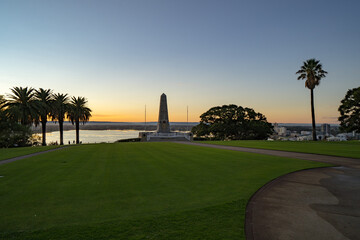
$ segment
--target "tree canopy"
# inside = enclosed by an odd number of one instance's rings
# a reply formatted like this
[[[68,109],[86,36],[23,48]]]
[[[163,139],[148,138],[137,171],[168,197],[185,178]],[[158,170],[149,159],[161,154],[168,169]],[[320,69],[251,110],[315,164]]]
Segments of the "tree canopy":
[[[271,123],[268,123],[266,118],[263,114],[255,112],[253,109],[245,107],[245,108],[233,104],[229,105],[217,106],[210,109],[200,116],[201,120],[199,125],[193,127],[192,132],[198,137],[202,137],[211,138],[219,140],[230,140],[253,139],[266,139],[272,132],[273,127],[272,127]]]
[[[320,84],[320,80],[326,76],[327,72],[322,69],[322,65],[319,60],[314,59],[310,59],[304,62],[303,61],[303,66],[301,66],[300,70],[295,73],[299,75],[297,80],[301,80],[306,79],[305,83],[305,87],[309,89],[313,89]]]
[[[0,96],[0,148],[2,147],[21,146],[26,146],[30,144],[29,140],[31,136],[31,132],[29,126],[27,125],[22,125],[13,119],[8,117],[7,110],[6,112],[7,106],[7,102],[5,98],[1,95]]]
[[[23,125],[29,125],[29,126],[33,123],[38,124],[38,112],[37,105],[35,99],[35,89],[26,87],[15,87],[11,89],[12,93],[9,95],[10,99],[7,104],[8,115],[13,119],[20,122]]]
[[[357,88],[349,89],[344,98],[341,102],[341,104],[338,109],[340,113],[340,117],[337,119],[341,122],[340,123],[341,130],[349,132],[353,131],[360,132],[360,87]]]
[[[89,120],[91,116],[91,109],[86,106],[87,102],[87,100],[83,97],[72,97],[70,102],[68,114],[68,117],[73,124],[77,121],[80,121],[84,123],[88,121],[90,121]]]

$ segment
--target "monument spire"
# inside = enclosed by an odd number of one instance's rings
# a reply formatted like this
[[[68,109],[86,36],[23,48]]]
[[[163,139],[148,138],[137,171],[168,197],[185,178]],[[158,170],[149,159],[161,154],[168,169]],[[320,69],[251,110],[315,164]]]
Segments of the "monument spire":
[[[157,125],[157,129],[156,132],[159,133],[170,133],[170,128],[168,115],[167,100],[166,95],[163,93],[160,98],[159,116]]]

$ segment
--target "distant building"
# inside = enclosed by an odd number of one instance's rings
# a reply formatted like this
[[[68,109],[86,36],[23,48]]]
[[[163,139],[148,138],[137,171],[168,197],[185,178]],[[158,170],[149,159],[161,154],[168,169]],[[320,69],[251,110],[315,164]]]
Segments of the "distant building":
[[[278,129],[279,127],[277,123],[275,123],[273,124],[274,130],[274,132],[278,133]]]
[[[299,134],[295,131],[291,132],[290,135],[291,137],[295,137],[295,138],[299,136]]]
[[[329,136],[330,134],[330,125],[328,124],[322,124],[321,127],[321,133],[326,136]]]
[[[336,136],[339,140],[340,141],[347,141],[348,135],[350,134],[345,133],[341,133]]]
[[[276,135],[282,136],[286,136],[288,132],[287,131],[286,127],[280,127],[276,122],[274,125],[274,132],[278,134]]]
[[[301,134],[303,136],[311,135],[312,132],[310,131],[301,131],[300,135]]]
[[[309,141],[313,139],[311,135],[303,135],[301,136],[300,136],[296,139],[299,141]]]

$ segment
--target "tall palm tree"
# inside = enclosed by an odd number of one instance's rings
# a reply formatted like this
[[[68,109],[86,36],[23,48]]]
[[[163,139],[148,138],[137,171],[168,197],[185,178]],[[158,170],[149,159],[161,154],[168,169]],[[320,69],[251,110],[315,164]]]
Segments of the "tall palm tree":
[[[24,125],[30,126],[33,122],[38,123],[37,118],[38,120],[38,112],[37,105],[35,99],[35,92],[33,88],[24,87],[26,88],[18,87],[11,88],[12,94],[9,95],[10,100],[6,103],[7,111],[10,117]]]
[[[53,102],[52,90],[50,89],[46,89],[40,88],[39,90],[35,90],[35,95],[37,102],[39,118],[42,125],[42,145],[46,147],[46,126],[49,115],[50,116],[52,104]]]
[[[76,98],[77,97],[72,97],[68,114],[68,117],[71,121],[73,125],[75,122],[76,130],[76,144],[79,144],[79,126],[81,120],[85,125],[85,122],[89,121],[89,119],[91,116],[91,109],[86,106],[87,102],[87,101],[84,97],[80,97]]]
[[[52,106],[51,115],[52,119],[59,122],[60,140],[60,145],[63,145],[63,125],[65,117],[69,109],[69,99],[67,94],[62,94],[58,93],[53,95],[53,102]]]
[[[319,60],[314,59],[310,59],[304,62],[303,61],[303,66],[301,66],[300,70],[295,73],[299,75],[297,80],[301,80],[306,79],[305,83],[305,87],[311,90],[311,104],[312,124],[312,130],[313,140],[315,141],[317,140],[316,135],[315,115],[314,106],[314,93],[313,95],[314,88],[320,84],[320,80],[326,76],[327,72],[322,69],[322,65]]]

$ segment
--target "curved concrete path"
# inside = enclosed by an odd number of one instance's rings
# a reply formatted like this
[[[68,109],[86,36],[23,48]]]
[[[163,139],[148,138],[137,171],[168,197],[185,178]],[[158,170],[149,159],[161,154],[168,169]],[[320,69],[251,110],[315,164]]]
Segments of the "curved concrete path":
[[[360,239],[360,159],[356,159],[321,155],[260,149],[237,147],[232,147],[199,143],[188,143],[182,143],[199,146],[249,152],[317,161],[338,165],[337,167],[319,168],[299,171],[282,176],[265,185],[254,194],[250,200],[246,210],[245,231],[247,239],[256,240],[267,240],[312,239],[321,240]]]
[[[48,150],[43,151],[30,154],[25,155],[12,158],[3,160],[0,160],[0,165],[1,165],[12,162],[23,159],[28,158],[34,156],[35,156],[46,153],[59,150],[61,149],[68,148],[64,146],[65,147],[61,147]]]

